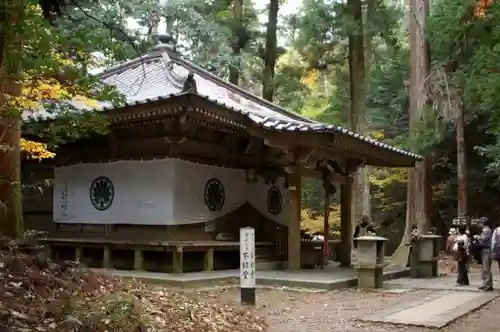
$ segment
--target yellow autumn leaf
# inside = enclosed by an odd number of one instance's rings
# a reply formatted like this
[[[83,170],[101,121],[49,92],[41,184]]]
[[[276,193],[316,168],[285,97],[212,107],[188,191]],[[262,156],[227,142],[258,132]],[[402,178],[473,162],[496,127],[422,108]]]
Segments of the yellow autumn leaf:
[[[80,101],[90,108],[95,109],[100,107],[99,103],[97,100],[88,98],[84,96],[80,95],[75,95],[73,98],[73,100]]]
[[[302,79],[302,83],[307,86],[310,87],[318,82],[318,73],[316,70],[312,70],[307,73],[307,75]]]
[[[374,139],[379,140],[380,140],[384,139],[384,132],[382,131],[370,131],[368,136]]]
[[[67,99],[70,95],[66,87],[64,87],[58,82],[54,79],[48,79],[46,80],[31,80],[28,85],[27,82],[23,85],[22,94],[25,97],[32,100],[56,100]]]
[[[20,144],[20,148],[21,152],[25,154],[27,158],[32,159],[49,159],[55,157],[55,153],[51,152],[52,151],[47,150],[47,145],[43,143],[27,140],[21,137]]]

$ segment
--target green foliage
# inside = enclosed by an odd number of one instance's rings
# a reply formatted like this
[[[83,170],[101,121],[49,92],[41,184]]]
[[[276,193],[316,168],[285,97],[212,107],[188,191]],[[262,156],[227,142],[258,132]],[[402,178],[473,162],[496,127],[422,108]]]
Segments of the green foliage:
[[[430,103],[423,111],[422,119],[416,123],[417,140],[409,141],[408,109],[409,105],[408,74],[410,64],[406,29],[408,25],[408,9],[386,1],[365,2],[364,31],[372,46],[366,85],[367,132],[386,142],[415,151],[429,153],[433,158],[432,183],[434,190],[435,220],[446,221],[454,215],[456,200],[456,148],[454,125],[457,105],[463,104],[466,116],[466,149],[468,160],[471,214],[487,212],[493,214],[498,208],[489,203],[500,197],[494,175],[500,174],[500,116],[496,109],[500,102],[500,29],[496,28],[500,20],[500,4],[494,2],[483,17],[473,17],[472,2],[465,0],[438,0],[432,3],[431,13],[425,30],[431,49],[431,74],[428,79]],[[91,68],[132,57],[150,47],[153,23],[160,19],[166,22],[168,32],[177,40],[177,46],[184,56],[227,79],[230,66],[240,64],[240,86],[260,94],[262,82],[262,56],[265,29],[261,25],[254,2],[245,1],[242,23],[235,19],[231,1],[174,0],[160,5],[157,0],[133,1],[124,4],[108,0],[103,0],[96,6],[90,6],[83,11],[74,7],[69,18],[56,27],[49,26],[36,16],[30,16],[26,28],[27,42],[24,69],[33,77],[59,77],[61,72],[73,83],[77,77],[83,78],[69,88],[88,97],[119,103],[120,97],[87,75]],[[305,0],[298,14],[281,19],[280,30],[285,38],[279,41],[286,51],[278,60],[275,79],[276,85],[275,100],[281,105],[301,114],[329,123],[347,126],[349,122],[349,73],[347,59],[347,38],[358,26],[349,20],[344,3],[327,0]],[[405,175],[399,171],[371,168],[372,216],[386,234],[396,234],[401,231],[406,209],[406,192]],[[50,128],[28,127],[31,133],[55,144],[105,129],[95,113],[68,113],[69,104],[50,111],[62,115]],[[303,184],[302,203],[316,224],[324,210],[321,182],[309,180]],[[245,32],[250,39],[238,56],[233,55],[234,35]],[[145,29],[131,29],[126,23],[132,19]],[[336,209],[338,202],[334,202],[331,209]],[[97,61],[95,53],[103,55]]]
[[[22,68],[25,79],[25,100],[39,103],[29,110],[33,118],[45,117],[57,117],[49,124],[33,121],[25,124],[25,135],[31,137],[35,136],[51,143],[56,144],[88,135],[93,132],[105,132],[106,124],[97,112],[80,110],[75,113],[75,103],[69,102],[76,98],[80,99],[80,106],[88,109],[98,106],[92,99],[117,105],[124,101],[113,87],[103,85],[98,79],[88,74],[88,70],[100,64],[92,54],[98,53],[113,61],[121,58],[123,49],[128,42],[121,42],[112,36],[121,27],[112,27],[103,23],[105,18],[111,21],[115,18],[111,10],[106,13],[98,11],[107,6],[102,2],[103,7],[84,12],[80,8],[76,8],[70,17],[55,26],[50,25],[40,14],[40,10],[35,6],[28,6],[25,10],[25,23],[23,27],[24,44],[22,60]],[[42,86],[46,86],[45,95],[38,93]],[[103,21],[98,20],[101,15]]]
[[[470,123],[480,118],[482,124],[482,130],[495,138],[494,143],[490,144],[478,143],[476,150],[489,160],[487,169],[496,174],[500,173],[499,162],[500,143],[499,139],[500,119],[496,110],[500,102],[500,52],[500,32],[495,27],[500,20],[500,5],[495,2],[490,5],[486,11],[484,17],[474,17],[471,3],[464,0],[453,0],[451,1],[439,1],[434,4],[433,11],[428,27],[428,32],[433,52],[433,68],[444,66],[449,63],[454,63],[456,68],[453,72],[449,72],[446,78],[452,95],[461,94],[461,98],[466,111],[466,121]]]

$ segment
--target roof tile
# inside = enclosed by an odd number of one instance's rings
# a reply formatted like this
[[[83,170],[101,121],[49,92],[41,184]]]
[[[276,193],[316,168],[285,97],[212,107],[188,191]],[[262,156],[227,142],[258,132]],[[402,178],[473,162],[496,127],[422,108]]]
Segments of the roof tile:
[[[190,72],[194,74],[198,95],[217,104],[246,116],[253,122],[266,128],[282,131],[295,131],[328,132],[340,133],[382,148],[420,160],[421,156],[391,146],[373,139],[365,137],[350,130],[335,125],[321,123],[301,116],[271,103],[221,79],[213,74],[194,64],[181,58],[178,54],[172,52],[168,45],[158,45],[150,54],[141,59],[136,59],[110,69],[99,75],[105,83],[116,86],[121,93],[125,95],[128,104],[140,104],[160,99],[166,99],[172,96],[182,94],[182,89],[185,79]]]

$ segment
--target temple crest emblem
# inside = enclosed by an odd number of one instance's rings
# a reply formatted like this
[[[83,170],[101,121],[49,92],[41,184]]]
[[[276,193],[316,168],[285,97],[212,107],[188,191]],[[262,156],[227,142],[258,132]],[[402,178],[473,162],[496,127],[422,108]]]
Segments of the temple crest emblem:
[[[94,179],[90,187],[90,201],[94,208],[100,211],[104,211],[108,209],[112,204],[114,197],[114,188],[113,184],[109,178],[101,176]]]

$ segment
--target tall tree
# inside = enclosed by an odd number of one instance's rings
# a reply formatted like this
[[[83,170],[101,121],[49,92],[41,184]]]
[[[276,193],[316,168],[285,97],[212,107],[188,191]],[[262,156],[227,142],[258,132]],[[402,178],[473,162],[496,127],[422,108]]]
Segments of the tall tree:
[[[366,82],[365,63],[365,57],[363,19],[363,9],[361,0],[347,0],[347,9],[349,16],[353,23],[351,31],[349,33],[349,61],[350,87],[350,126],[353,131],[363,134],[365,130],[365,121],[366,117],[365,106],[365,86]],[[351,223],[355,224],[360,219],[363,212],[363,201],[367,176],[366,169],[364,167],[356,172],[353,188],[353,198],[355,203],[352,207],[353,210]]]
[[[264,56],[264,67],[262,87],[262,97],[267,100],[272,102],[273,100],[275,88],[274,78],[275,74],[276,61],[278,57],[277,40],[278,13],[279,9],[279,0],[269,0],[268,11],[268,20],[266,30],[266,34]]]
[[[67,9],[66,21],[59,21],[53,14],[61,15],[60,8],[52,5],[40,8],[36,2],[17,0],[0,4],[4,18],[0,23],[0,162],[0,200],[2,204],[2,210],[0,214],[0,232],[10,236],[17,236],[24,232],[21,203],[21,191],[20,162],[21,154],[33,149],[43,149],[46,145],[33,143],[21,138],[21,124],[26,117],[34,117],[41,109],[45,116],[59,115],[58,119],[51,124],[51,131],[34,124],[23,123],[23,127],[30,136],[37,136],[56,144],[71,137],[76,138],[95,129],[99,131],[105,127],[104,121],[95,121],[96,112],[85,112],[71,113],[74,108],[68,100],[78,99],[84,102],[91,102],[86,106],[90,108],[98,106],[94,99],[105,101],[118,102],[119,98],[112,88],[106,87],[87,75],[89,67],[96,64],[95,58],[90,54],[97,51],[106,57],[114,52],[120,44],[116,33],[109,34],[117,28],[114,18],[107,22],[100,20],[81,7]],[[54,156],[49,152],[34,151],[38,158]],[[99,22],[100,31],[88,24],[90,16],[92,23]],[[79,12],[80,17],[71,15]],[[99,9],[95,9],[94,13],[100,13]],[[131,44],[131,37],[126,42]],[[106,38],[94,39],[97,36]]]
[[[233,0],[233,8],[234,22],[232,26],[232,36],[231,47],[233,52],[234,62],[230,65],[229,76],[229,82],[230,82],[238,86],[239,82],[239,76],[241,68],[241,51],[245,46],[248,41],[249,37],[247,32],[243,24],[243,0]]]
[[[410,0],[410,9],[409,41],[410,49],[410,87],[409,128],[410,142],[415,143],[418,138],[418,124],[425,120],[424,115],[424,109],[428,101],[425,84],[429,74],[429,53],[427,40],[424,31],[429,10],[429,5],[428,0]],[[427,173],[428,168],[426,164],[429,160],[425,160],[409,171],[407,203],[407,214],[406,235],[409,231],[412,224],[417,225],[420,231],[426,231],[429,226],[429,217],[427,214],[428,210],[425,205],[429,202],[424,196],[429,193],[426,189]]]
[[[24,230],[21,201],[20,172],[20,154],[21,120],[20,116],[13,107],[12,99],[21,96],[21,85],[20,87],[23,43],[24,9],[25,4],[23,0],[7,1],[0,2],[0,11],[2,15],[2,21],[0,25],[0,151],[0,200],[2,204],[0,212],[0,230],[4,235],[15,236],[21,234]]]

